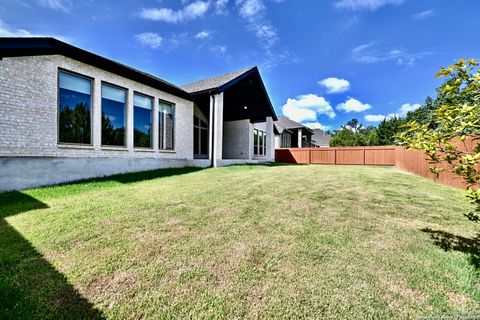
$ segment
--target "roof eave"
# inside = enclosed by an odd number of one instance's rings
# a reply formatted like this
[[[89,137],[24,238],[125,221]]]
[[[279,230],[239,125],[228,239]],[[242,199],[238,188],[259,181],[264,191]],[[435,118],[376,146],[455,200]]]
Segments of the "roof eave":
[[[2,39],[11,41],[10,46],[3,47],[0,53],[0,58],[5,57],[33,56],[48,55],[62,55],[70,58],[119,75],[124,77],[158,89],[190,101],[193,100],[192,96],[187,92],[180,88],[163,80],[135,69],[85,50],[71,45],[50,37],[37,37],[25,38],[3,37]]]

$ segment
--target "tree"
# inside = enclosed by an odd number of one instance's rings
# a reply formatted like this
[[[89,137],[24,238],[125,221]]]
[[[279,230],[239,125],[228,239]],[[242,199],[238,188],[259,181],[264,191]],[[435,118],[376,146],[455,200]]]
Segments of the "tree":
[[[353,119],[342,125],[340,130],[333,132],[332,137],[330,141],[330,146],[333,147],[360,146],[377,145],[378,141],[376,130],[373,126],[364,127],[357,119]]]
[[[363,129],[363,125],[360,123],[358,119],[354,118],[353,119],[349,121],[344,125],[341,126],[342,129],[349,130],[353,132],[353,133],[357,133],[361,131]]]
[[[377,135],[378,139],[378,145],[392,145],[396,144],[396,135],[403,130],[403,125],[405,124],[405,120],[399,117],[395,116],[384,120],[380,122],[376,130]]]
[[[422,124],[426,123],[431,122],[431,118],[432,116],[438,108],[437,107],[440,102],[436,100],[434,100],[430,97],[427,97],[424,105],[417,109],[408,113],[406,116],[406,120],[407,122],[411,121],[415,121]]]
[[[480,161],[480,140],[478,136],[480,132],[480,70],[474,71],[479,64],[476,60],[469,60],[461,59],[447,68],[442,68],[435,77],[445,77],[445,82],[437,90],[438,96],[432,104],[434,107],[431,116],[420,120],[411,119],[405,126],[405,131],[399,134],[398,139],[403,146],[424,151],[432,164],[431,171],[438,175],[444,171],[450,171],[463,178],[466,184],[467,195],[474,206],[474,210],[466,214],[470,220],[480,221],[480,191],[479,187],[480,179],[479,165]],[[459,142],[465,141],[469,135],[474,135],[473,138],[476,145],[472,150],[465,150]]]

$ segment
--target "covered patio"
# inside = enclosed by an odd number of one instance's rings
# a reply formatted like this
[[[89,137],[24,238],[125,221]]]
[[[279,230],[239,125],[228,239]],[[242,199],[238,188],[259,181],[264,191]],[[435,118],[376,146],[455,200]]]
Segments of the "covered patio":
[[[189,84],[181,87],[194,96],[194,117],[193,121],[194,135],[193,147],[195,159],[209,160],[211,166],[217,167],[226,165],[244,163],[257,163],[270,162],[274,160],[274,127],[273,122],[277,120],[273,107],[269,98],[257,67],[253,67]]]

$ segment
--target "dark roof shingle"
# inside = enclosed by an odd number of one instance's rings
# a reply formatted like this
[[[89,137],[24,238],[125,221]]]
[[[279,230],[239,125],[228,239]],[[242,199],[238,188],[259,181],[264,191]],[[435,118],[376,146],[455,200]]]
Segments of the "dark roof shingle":
[[[248,68],[231,72],[210,78],[191,83],[181,86],[182,89],[190,93],[195,93],[210,90],[217,89],[251,70],[256,67],[250,67]]]
[[[313,134],[311,140],[312,138],[312,143],[318,146],[329,146],[329,141],[331,140],[331,136],[321,129],[313,129]]]
[[[290,130],[291,129],[295,129],[304,128],[309,131],[313,131],[309,128],[299,123],[282,116],[277,116],[278,120],[274,123],[277,128],[278,132],[280,133],[284,131],[284,129]]]

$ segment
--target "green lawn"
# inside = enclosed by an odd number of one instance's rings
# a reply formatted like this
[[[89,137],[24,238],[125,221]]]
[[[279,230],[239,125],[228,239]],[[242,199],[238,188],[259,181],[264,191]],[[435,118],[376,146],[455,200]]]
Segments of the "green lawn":
[[[177,169],[114,177],[107,179],[0,195],[0,318],[135,318],[405,318],[475,310],[480,304],[480,225],[468,221],[462,214],[470,209],[462,191],[451,189],[389,167],[331,166],[236,166],[220,169]]]

